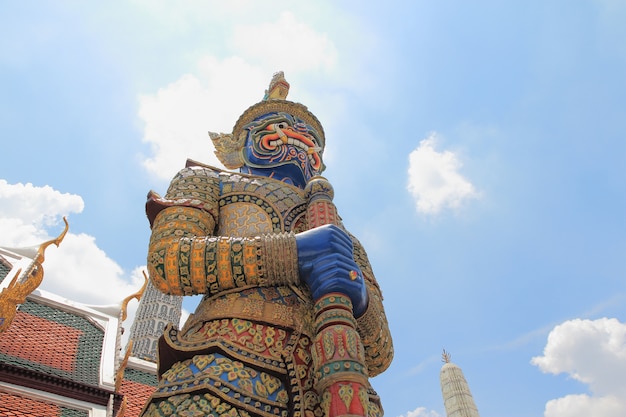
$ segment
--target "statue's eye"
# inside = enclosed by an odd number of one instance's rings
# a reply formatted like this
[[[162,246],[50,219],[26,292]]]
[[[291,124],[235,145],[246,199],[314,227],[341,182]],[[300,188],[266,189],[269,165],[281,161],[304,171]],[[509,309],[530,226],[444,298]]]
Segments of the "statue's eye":
[[[285,122],[281,122],[277,124],[277,127],[281,129],[284,129],[288,127],[288,124]]]

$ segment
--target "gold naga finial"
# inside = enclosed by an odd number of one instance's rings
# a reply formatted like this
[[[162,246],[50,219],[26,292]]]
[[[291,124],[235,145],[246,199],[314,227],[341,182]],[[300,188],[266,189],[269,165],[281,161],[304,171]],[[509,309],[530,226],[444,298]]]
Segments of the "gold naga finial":
[[[43,279],[43,269],[42,264],[45,259],[45,251],[49,245],[55,244],[58,247],[68,231],[69,227],[66,217],[63,217],[65,227],[61,234],[56,238],[45,242],[40,245],[35,256],[32,261],[23,273],[21,267],[7,287],[3,289],[0,295],[0,333],[4,332],[11,324],[16,314],[16,310],[18,305],[23,303],[28,295],[32,293],[41,283]]]
[[[124,372],[128,364],[128,360],[133,349],[133,341],[129,340],[126,346],[126,352],[124,353],[124,357],[115,372],[115,392],[119,392],[122,388],[122,382],[124,382]],[[144,280],[140,290],[135,293],[128,296],[122,302],[122,307],[120,311],[120,325],[125,320],[128,315],[128,304],[134,297],[138,301],[140,300],[148,285],[149,280],[145,270],[141,271]],[[124,397],[124,401],[120,410],[117,415],[117,417],[123,417],[126,412],[126,397]],[[118,341],[121,333],[118,333]]]
[[[442,357],[442,361],[445,363],[450,363],[451,359],[451,354],[444,349],[443,350]]]
[[[131,354],[133,344],[133,340],[129,340],[124,357],[116,370],[115,383],[115,391],[119,393],[124,377],[124,373],[128,363],[129,358]],[[144,277],[144,282],[140,290],[135,293],[128,296],[123,300],[120,313],[121,322],[125,321],[127,317],[127,312],[128,304],[133,298],[139,301],[143,295],[147,286],[149,279],[144,269],[142,273]],[[120,412],[119,417],[123,417],[124,413]]]
[[[141,271],[144,277],[144,282],[140,290],[135,293],[128,296],[122,301],[121,312],[121,321],[125,321],[127,317],[127,310],[128,304],[133,298],[139,301],[145,290],[149,280],[144,270]]]
[[[124,378],[124,373],[128,363],[131,353],[133,344],[133,340],[129,340],[127,346],[126,352],[122,361],[116,372],[115,383],[115,391],[118,392],[121,390],[121,386],[123,382]]]
[[[126,410],[127,410],[128,397],[126,394],[123,398],[122,403],[120,407],[120,409],[117,414],[116,417],[125,417]]]

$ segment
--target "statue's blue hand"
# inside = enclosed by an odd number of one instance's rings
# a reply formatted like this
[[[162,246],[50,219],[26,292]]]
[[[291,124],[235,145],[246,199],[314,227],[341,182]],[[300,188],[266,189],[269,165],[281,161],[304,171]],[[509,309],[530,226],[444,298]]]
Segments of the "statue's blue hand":
[[[353,258],[353,246],[350,237],[343,231],[335,225],[325,225],[296,235],[300,276],[302,280],[308,285],[315,300],[327,294],[334,292],[342,293],[351,299],[353,306],[353,313],[357,317],[364,313],[368,304],[368,298],[367,291],[362,273]]]

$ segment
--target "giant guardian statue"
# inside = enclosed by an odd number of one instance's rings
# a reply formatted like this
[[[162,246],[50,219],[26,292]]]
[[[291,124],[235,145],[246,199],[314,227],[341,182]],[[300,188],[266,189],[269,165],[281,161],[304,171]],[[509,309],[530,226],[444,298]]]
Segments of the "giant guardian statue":
[[[282,73],[275,73],[263,100],[245,110],[229,134],[209,133],[221,162],[234,173],[191,161],[173,179],[164,197],[150,191],[146,208],[152,231],[147,260],[150,279],[161,292],[177,295],[204,294],[201,302],[181,330],[169,327],[159,341],[158,366],[159,385],[142,412],[144,416],[317,417],[360,416],[378,417],[384,414],[378,397],[368,379],[384,371],[391,363],[393,352],[392,341],[383,307],[381,291],[361,243],[345,229],[332,201],[333,187],[320,175],[325,168],[322,157],[326,139],[321,123],[304,105],[286,100],[289,86]]]

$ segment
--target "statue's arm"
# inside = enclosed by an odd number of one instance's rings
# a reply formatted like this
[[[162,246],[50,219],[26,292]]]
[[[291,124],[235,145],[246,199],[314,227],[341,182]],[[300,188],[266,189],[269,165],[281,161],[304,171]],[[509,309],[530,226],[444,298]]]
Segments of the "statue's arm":
[[[367,289],[369,301],[367,308],[364,314],[357,318],[357,327],[365,349],[366,359],[369,375],[372,377],[379,374],[388,368],[391,363],[393,356],[393,345],[391,335],[383,305],[383,299],[381,291],[376,280],[366,253],[360,242],[353,236],[354,258],[359,266],[364,277]]]
[[[153,285],[163,292],[176,295],[213,294],[239,287],[292,284],[298,282],[298,261],[295,235],[286,233],[260,236],[251,238],[215,236],[215,230],[218,219],[220,182],[218,174],[210,169],[198,168],[185,168],[174,178],[164,198],[152,193],[149,197],[146,209],[152,228],[147,263]]]

